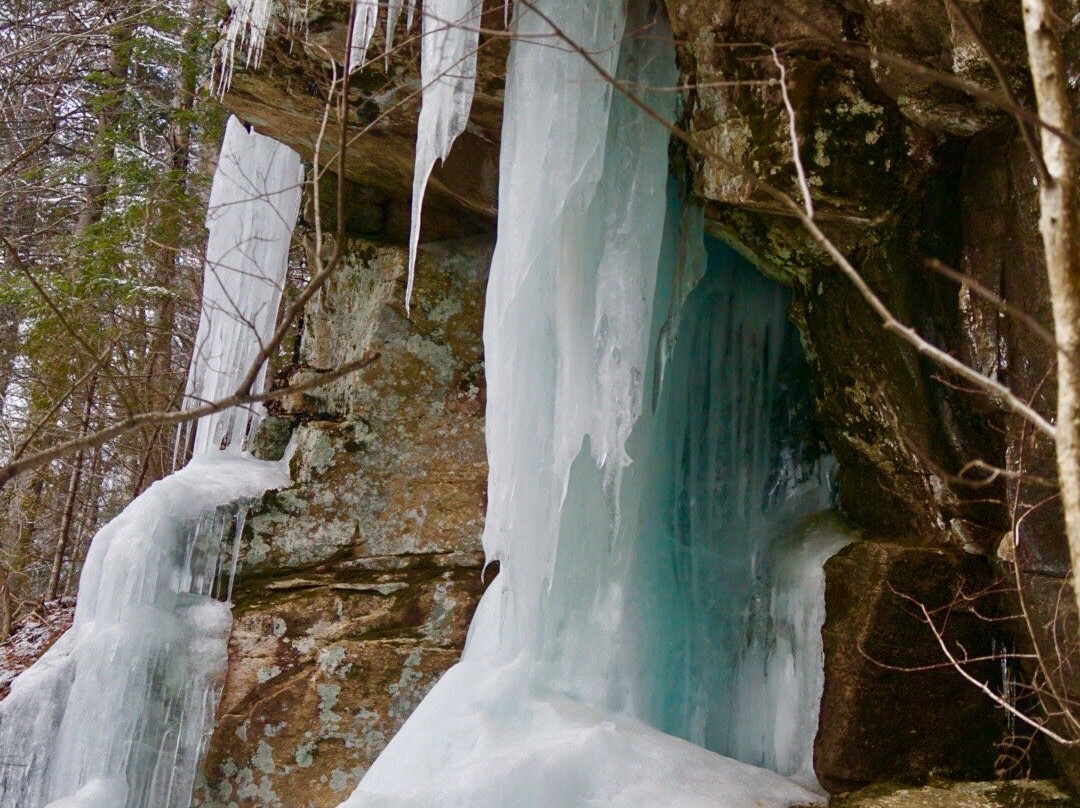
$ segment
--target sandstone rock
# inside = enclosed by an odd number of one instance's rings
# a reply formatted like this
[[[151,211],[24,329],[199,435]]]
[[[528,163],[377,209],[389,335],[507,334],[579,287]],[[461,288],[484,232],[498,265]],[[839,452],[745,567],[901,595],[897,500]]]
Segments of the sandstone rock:
[[[993,776],[999,743],[1007,736],[1004,718],[975,686],[964,680],[952,667],[920,614],[918,603],[926,606],[947,627],[946,640],[958,655],[962,647],[970,657],[989,657],[993,660],[968,667],[973,676],[1001,690],[1001,676],[985,618],[976,614],[976,608],[990,609],[986,602],[953,599],[960,593],[972,595],[986,589],[993,579],[986,560],[941,550],[867,541],[851,544],[826,563],[825,683],[819,731],[815,744],[815,769],[822,784],[832,792],[844,792],[868,783],[884,781],[924,782],[932,772],[974,778]],[[943,609],[953,604],[946,622]]]
[[[693,189],[705,204],[708,226],[767,273],[794,286],[794,313],[814,372],[818,421],[839,462],[839,504],[849,518],[880,535],[907,536],[926,546],[969,547],[990,555],[1010,523],[1003,480],[975,488],[954,478],[973,459],[1015,470],[1021,455],[1033,473],[1053,477],[1052,447],[1017,444],[1020,427],[993,399],[972,391],[883,329],[879,318],[788,212],[752,184],[745,172],[802,202],[776,59],[781,61],[818,222],[902,323],[1043,404],[1054,395],[1046,372],[1053,358],[1023,326],[1002,318],[995,307],[926,268],[929,257],[957,267],[1046,323],[1048,299],[1035,216],[1034,172],[1007,114],[905,66],[916,64],[983,88],[997,88],[985,46],[994,53],[1018,98],[1029,97],[1025,52],[1017,5],[1006,0],[966,0],[957,4],[916,2],[715,0],[703,3],[668,0],[666,5],[677,40],[683,79],[689,87],[685,125],[704,150],[689,150],[686,159]],[[1041,570],[1063,575],[1064,541],[1051,504],[1028,518],[1022,550]],[[1045,499],[1045,490],[1021,497]]]
[[[353,377],[345,377],[290,401],[279,420],[295,422],[292,488],[268,494],[249,519],[235,589],[235,626],[230,645],[230,666],[219,715],[194,805],[206,808],[326,808],[342,801],[440,674],[457,660],[480,592],[486,463],[483,435],[483,360],[480,323],[490,243],[472,240],[426,247],[421,258],[411,320],[403,316],[405,250],[355,241],[342,268],[307,309],[302,350],[303,372],[319,373],[375,349],[381,358]]]
[[[267,417],[260,422],[252,438],[251,452],[257,458],[267,460],[280,460],[284,455],[293,434],[294,424],[292,418],[282,417]]]

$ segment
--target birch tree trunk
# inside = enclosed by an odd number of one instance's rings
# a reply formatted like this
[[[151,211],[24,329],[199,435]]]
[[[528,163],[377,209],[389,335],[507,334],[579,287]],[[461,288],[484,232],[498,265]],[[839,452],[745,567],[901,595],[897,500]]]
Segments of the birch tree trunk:
[[[1078,173],[1080,154],[1045,126],[1040,129],[1042,153],[1048,176],[1040,187],[1040,229],[1044,245],[1058,353],[1057,368],[1056,452],[1061,498],[1073,572],[1074,594],[1080,609],[1080,587],[1075,582],[1080,566],[1080,212],[1078,208]],[[1048,0],[1022,0],[1023,16],[1030,66],[1040,118],[1051,126],[1068,133],[1075,133],[1075,119],[1068,94],[1068,66],[1057,26],[1061,24]]]

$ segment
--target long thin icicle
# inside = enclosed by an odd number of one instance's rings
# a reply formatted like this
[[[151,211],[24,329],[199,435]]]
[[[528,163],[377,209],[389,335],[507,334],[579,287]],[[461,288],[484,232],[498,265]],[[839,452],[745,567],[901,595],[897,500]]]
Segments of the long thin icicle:
[[[386,34],[386,52],[385,56],[387,68],[389,63],[390,54],[393,49],[396,28],[403,8],[403,0],[389,0],[387,7]]]
[[[380,0],[355,0],[355,9],[352,32],[352,45],[348,60],[348,69],[352,72],[362,67],[365,61],[369,47],[377,26],[380,7]]]
[[[476,76],[476,55],[483,0],[428,0],[423,9],[421,60],[422,104],[418,124],[412,203],[406,310],[410,309],[420,231],[423,201],[428,181],[437,159],[445,161],[454,142],[466,127],[473,100]],[[258,67],[271,15],[271,0],[229,0],[231,12],[222,47],[218,89],[222,94],[228,89],[233,74],[237,49],[245,51],[245,66]],[[348,69],[353,72],[363,66],[378,23],[380,0],[355,0],[351,50],[347,56]],[[407,14],[406,27],[411,30],[416,10],[416,0],[388,0],[386,23],[386,59],[393,46],[395,30],[403,8]],[[505,13],[509,19],[511,0],[505,0]]]
[[[414,172],[406,307],[409,311],[414,283],[416,255],[419,240],[423,200],[427,184],[436,159],[445,160],[453,143],[466,127],[474,94],[479,33],[482,5],[482,0],[427,0],[423,9],[422,48],[421,56],[422,104],[418,125]],[[414,0],[410,0],[409,10],[410,26]]]

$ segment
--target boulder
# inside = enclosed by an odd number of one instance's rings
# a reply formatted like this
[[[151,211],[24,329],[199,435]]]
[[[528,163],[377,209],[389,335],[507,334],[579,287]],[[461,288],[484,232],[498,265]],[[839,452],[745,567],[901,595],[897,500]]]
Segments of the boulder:
[[[821,783],[831,792],[846,792],[870,783],[885,781],[924,782],[932,772],[977,779],[994,776],[999,742],[1006,740],[1007,728],[1003,711],[993,709],[990,700],[951,666],[921,610],[928,609],[951,651],[959,658],[984,658],[983,662],[964,667],[977,681],[990,683],[995,692],[1003,691],[1002,670],[989,624],[996,604],[978,596],[992,587],[993,575],[985,559],[940,549],[862,540],[843,549],[825,565],[827,621],[822,633],[825,658],[825,681],[819,729],[815,744],[815,769]]]

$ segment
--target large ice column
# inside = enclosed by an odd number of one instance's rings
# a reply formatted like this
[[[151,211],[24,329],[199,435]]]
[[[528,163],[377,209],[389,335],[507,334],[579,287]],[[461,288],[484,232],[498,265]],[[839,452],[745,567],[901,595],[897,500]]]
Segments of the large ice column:
[[[686,208],[668,183],[668,131],[616,90],[538,14],[519,5],[506,96],[500,180],[499,234],[489,285],[485,325],[489,491],[484,548],[503,570],[481,601],[462,662],[440,681],[345,803],[348,808],[407,805],[417,808],[526,808],[545,806],[785,806],[816,801],[816,796],[783,776],[720,756],[737,708],[730,695],[744,667],[748,681],[769,677],[741,663],[751,599],[771,592],[769,550],[799,516],[828,502],[817,462],[783,458],[787,446],[772,424],[796,413],[784,403],[785,346],[797,348],[786,322],[787,295],[728,254],[706,261],[701,214]],[[638,94],[662,117],[674,116],[677,78],[670,30],[640,3],[618,0],[544,0],[536,5],[568,39]],[[788,683],[764,685],[754,694],[763,710],[789,696]],[[775,722],[756,736],[775,745]]]
[[[241,530],[247,501],[290,481],[284,464],[254,460],[240,452],[251,414],[239,409],[202,420],[196,431],[194,458],[185,468],[151,486],[94,537],[83,569],[74,625],[37,663],[13,681],[11,693],[0,706],[0,806],[12,808],[189,808],[194,777],[212,724],[227,661],[227,642],[232,620],[228,599],[235,539]],[[234,390],[274,328],[299,201],[300,165],[296,154],[230,120],[212,192],[202,319],[188,387],[188,402],[217,398]]]
[[[299,156],[289,148],[244,126],[236,117],[229,119],[212,187],[207,218],[208,235],[201,312],[185,400],[187,408],[219,400],[235,392],[274,331],[303,184],[302,168]],[[192,449],[195,456],[222,447],[240,451],[254,419],[261,410],[257,407],[242,407],[223,411],[199,420]],[[264,365],[253,389],[261,388]]]
[[[806,370],[796,332],[787,321],[788,293],[703,232],[703,218],[668,180],[668,131],[611,85],[607,73],[669,121],[675,113],[677,75],[670,29],[637,0],[545,0],[518,8],[506,95],[500,176],[499,234],[489,282],[485,328],[489,494],[484,548],[502,567],[475,616],[463,660],[440,681],[364,778],[346,808],[406,805],[416,808],[783,806],[815,802],[811,754],[822,680],[823,561],[849,538],[841,525],[813,514],[829,505],[828,462],[813,436]]]

